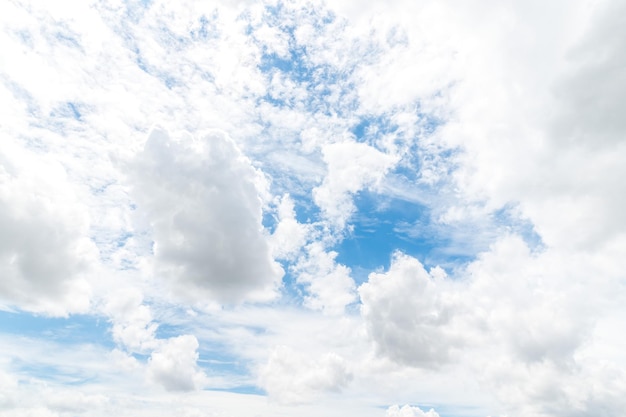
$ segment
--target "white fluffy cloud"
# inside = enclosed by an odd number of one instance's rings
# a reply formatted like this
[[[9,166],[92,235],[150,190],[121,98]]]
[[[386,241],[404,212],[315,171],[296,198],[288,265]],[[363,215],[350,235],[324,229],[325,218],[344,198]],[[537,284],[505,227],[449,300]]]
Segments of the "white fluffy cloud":
[[[263,179],[260,174],[241,153],[233,141],[222,132],[213,132],[198,140],[187,138],[181,142],[171,139],[165,131],[157,129],[151,133],[142,152],[137,155],[132,167],[131,180],[140,211],[148,219],[152,230],[158,271],[175,281],[175,291],[193,300],[214,299],[224,302],[236,302],[246,299],[271,299],[283,271],[272,259],[266,234],[262,225],[262,203],[260,197]]]
[[[362,315],[378,354],[400,364],[428,370],[443,364],[459,373],[472,372],[483,387],[488,387],[501,403],[499,408],[502,412],[545,417],[554,415],[556,409],[563,415],[574,416],[592,413],[599,401],[606,402],[607,415],[619,414],[621,401],[615,394],[626,382],[619,358],[612,352],[622,342],[599,331],[612,323],[625,293],[615,290],[616,283],[620,281],[620,270],[605,263],[612,255],[603,252],[581,255],[575,261],[571,253],[553,250],[533,254],[519,236],[508,236],[501,239],[453,278],[448,277],[437,267],[428,273],[417,259],[396,253],[388,272],[371,274],[368,281],[359,288],[362,304]],[[610,387],[591,387],[587,382],[599,378],[610,378]]]
[[[314,242],[306,246],[306,254],[302,256],[294,267],[298,282],[306,285],[307,294],[303,303],[310,308],[324,312],[325,314],[336,315],[344,313],[345,307],[356,301],[355,283],[350,274],[350,268],[336,262],[337,252],[325,250],[324,246],[318,242]]]
[[[22,331],[7,319],[0,345],[0,416],[156,416],[185,415],[358,416],[377,417],[386,414],[379,404],[443,404],[448,414],[547,417],[622,416],[626,383],[624,352],[626,243],[625,96],[625,5],[618,0],[516,1],[392,0],[378,3],[346,0],[323,6],[322,1],[139,1],[43,2],[22,0],[6,2],[0,15],[0,40],[5,58],[0,63],[0,102],[2,145],[0,152],[0,309],[15,309],[26,324]],[[369,189],[378,204],[408,202],[394,230],[426,251],[446,252],[439,244],[470,247],[463,258],[447,258],[448,277],[427,256],[395,255],[387,272],[374,271],[358,291],[350,273],[360,262],[340,253],[346,225],[359,210],[355,195]],[[98,348],[98,337],[83,347],[44,343],[49,334],[31,340],[15,336],[43,318],[28,312],[58,315],[89,311],[90,301],[111,321],[110,337],[119,349]],[[198,345],[208,341],[229,359],[206,358],[227,374],[216,377],[226,388],[254,384],[244,365],[261,371],[259,383],[276,402],[267,402],[264,396],[197,390],[208,385],[198,365]],[[173,139],[161,130],[145,136],[155,122],[171,130],[198,132],[214,127],[224,130],[238,145],[221,133]],[[278,202],[278,223],[271,237],[262,226],[263,202]],[[389,407],[387,417],[437,416],[413,406]],[[105,155],[122,159],[136,154],[127,178]],[[186,336],[158,340],[156,329],[173,324]],[[293,273],[276,300],[281,274],[273,256]],[[260,305],[206,307],[209,302],[271,301]],[[74,321],[95,317],[70,317],[62,334],[72,334]],[[360,315],[349,307],[360,294]],[[273,177],[268,186],[255,166]],[[441,228],[462,229],[440,236]],[[481,395],[468,394],[466,382]]]
[[[87,276],[90,266],[97,258],[95,247],[88,237],[89,220],[86,208],[79,200],[76,188],[69,183],[64,167],[55,160],[18,147],[7,139],[0,154],[0,276],[0,296],[5,303],[25,309],[48,314],[59,315],[87,310],[90,302],[90,287]]]
[[[161,341],[161,345],[151,354],[148,365],[148,374],[150,379],[164,387],[168,391],[190,391],[200,388],[206,380],[206,375],[197,367],[198,354],[197,350],[199,346],[198,341],[195,336],[189,335],[183,335]]]
[[[272,251],[275,257],[285,259],[291,259],[303,248],[311,232],[310,225],[301,224],[296,219],[293,201],[288,194],[282,197],[278,205],[278,223],[271,237],[271,241]]]
[[[419,407],[414,407],[407,405],[400,407],[397,404],[388,408],[386,412],[386,417],[439,417],[439,414],[432,409],[426,412],[422,411]]]
[[[314,200],[328,219],[339,227],[343,227],[355,210],[352,200],[353,195],[364,188],[375,187],[385,174],[396,162],[396,158],[392,155],[386,154],[369,145],[352,141],[337,142],[322,146],[322,153],[328,168],[328,172],[321,185],[313,190]]]
[[[128,289],[121,289],[109,295],[106,304],[103,308],[103,312],[110,317],[113,325],[111,331],[114,340],[129,352],[146,353],[158,346],[155,336],[158,325],[153,319],[150,307],[142,303],[142,295],[138,290]]]
[[[446,291],[445,272],[439,268],[432,269],[429,274],[417,259],[400,253],[395,253],[388,273],[371,273],[368,280],[358,288],[362,303],[361,311],[369,332],[379,352],[401,363],[428,368],[439,365],[447,361],[451,350],[458,346],[461,342],[459,335],[450,332],[451,322],[457,313],[458,307],[450,290]]]
[[[345,359],[335,353],[328,353],[320,357],[312,357],[294,350],[286,346],[277,346],[272,352],[267,363],[260,371],[260,384],[267,391],[271,398],[279,402],[289,404],[305,403],[311,401],[322,392],[339,391],[347,385],[352,377]]]

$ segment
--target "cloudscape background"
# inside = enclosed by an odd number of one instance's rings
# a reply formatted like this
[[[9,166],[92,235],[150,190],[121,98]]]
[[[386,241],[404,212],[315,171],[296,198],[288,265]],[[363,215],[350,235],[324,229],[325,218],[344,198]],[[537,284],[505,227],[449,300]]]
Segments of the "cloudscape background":
[[[4,0],[0,12],[0,416],[23,417],[131,416],[232,417],[475,417],[622,416],[626,405],[626,134],[626,3],[617,0],[519,1],[392,0],[387,2],[102,0],[72,1]]]

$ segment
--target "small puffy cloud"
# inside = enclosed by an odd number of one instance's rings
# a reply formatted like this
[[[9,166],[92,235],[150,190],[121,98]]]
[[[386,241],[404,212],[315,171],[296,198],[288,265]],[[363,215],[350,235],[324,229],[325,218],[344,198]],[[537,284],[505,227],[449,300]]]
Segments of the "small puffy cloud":
[[[116,342],[127,350],[131,352],[145,353],[156,347],[157,343],[155,336],[158,325],[153,320],[152,313],[149,306],[142,304],[143,300],[141,294],[138,290],[128,289],[119,290],[111,294],[107,302],[103,308],[104,313],[110,317],[113,324],[111,332],[114,340]]]
[[[307,307],[318,310],[330,315],[336,315],[343,314],[346,306],[356,301],[356,289],[354,281],[350,275],[351,269],[336,262],[337,253],[332,251],[326,251],[323,245],[319,242],[315,242],[308,245],[306,255],[302,257],[294,267],[298,282],[306,285],[307,295],[304,302]]]
[[[86,311],[90,302],[90,287],[86,277],[91,262],[97,261],[97,251],[88,237],[89,221],[86,208],[79,200],[76,189],[72,186],[62,165],[46,156],[21,149],[7,140],[0,152],[0,277],[0,299],[19,308],[52,315],[65,315],[72,312]]]
[[[393,405],[387,409],[386,413],[386,417],[439,417],[439,414],[432,409],[427,412],[422,411],[419,407],[414,407],[407,405],[400,407],[397,405]]]
[[[397,159],[395,156],[384,153],[369,145],[352,141],[327,144],[322,147],[323,158],[328,167],[328,172],[321,185],[313,190],[314,201],[319,206],[326,217],[337,226],[343,227],[355,209],[352,199],[352,195],[365,188],[375,186],[395,163]]]
[[[417,259],[398,252],[394,254],[388,273],[371,273],[368,280],[358,288],[362,303],[361,312],[370,335],[380,353],[399,363],[426,368],[437,366],[447,361],[451,350],[460,344],[460,335],[454,332],[451,325],[458,306],[454,301],[451,291],[446,291],[445,274],[441,268],[433,268],[430,274]]]
[[[197,350],[199,346],[198,342],[195,336],[191,335],[183,335],[162,341],[161,346],[153,352],[149,360],[148,367],[148,373],[150,380],[162,386],[168,391],[191,391],[200,388],[206,378],[203,372],[199,370],[197,364],[198,354]]]
[[[270,239],[273,253],[275,257],[285,259],[290,259],[301,250],[305,243],[310,232],[310,226],[298,222],[295,216],[294,203],[288,194],[281,197],[278,207],[278,217],[279,221]]]
[[[193,300],[211,298],[223,302],[237,302],[247,299],[267,299],[273,297],[283,271],[272,259],[269,243],[262,224],[262,202],[259,195],[264,192],[263,177],[241,153],[234,142],[225,133],[213,131],[200,140],[189,138],[179,141],[171,139],[167,132],[156,128],[150,135],[143,149],[136,157],[132,166],[133,193],[141,211],[151,224],[158,272],[175,281],[175,291]]]
[[[326,354],[320,357],[312,357],[298,352],[286,346],[277,346],[271,354],[267,363],[260,371],[260,384],[267,392],[271,398],[281,403],[294,404],[310,402],[318,395],[323,392],[339,391],[347,385],[353,377],[344,358],[332,352]]]

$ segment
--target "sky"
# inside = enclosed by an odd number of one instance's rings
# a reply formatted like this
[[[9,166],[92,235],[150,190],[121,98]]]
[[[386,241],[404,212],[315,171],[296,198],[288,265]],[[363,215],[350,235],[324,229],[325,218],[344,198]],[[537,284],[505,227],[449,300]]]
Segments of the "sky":
[[[369,1],[135,0],[3,0],[0,13],[0,417],[340,417],[541,417],[622,416],[626,403],[626,114],[626,3],[618,0],[411,0]]]

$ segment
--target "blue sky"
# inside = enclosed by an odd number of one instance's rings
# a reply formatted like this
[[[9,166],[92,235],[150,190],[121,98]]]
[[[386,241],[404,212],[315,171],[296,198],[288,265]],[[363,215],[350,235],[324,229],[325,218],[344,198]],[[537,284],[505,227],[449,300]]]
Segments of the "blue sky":
[[[624,64],[624,6],[617,1],[495,2],[413,1],[324,3],[320,1],[160,1],[95,0],[79,3],[18,0],[0,6],[0,287],[0,417],[140,416],[229,417],[268,416],[453,417],[621,415],[626,405],[624,357],[626,226],[621,208],[626,204],[625,127],[626,83],[618,70]]]

